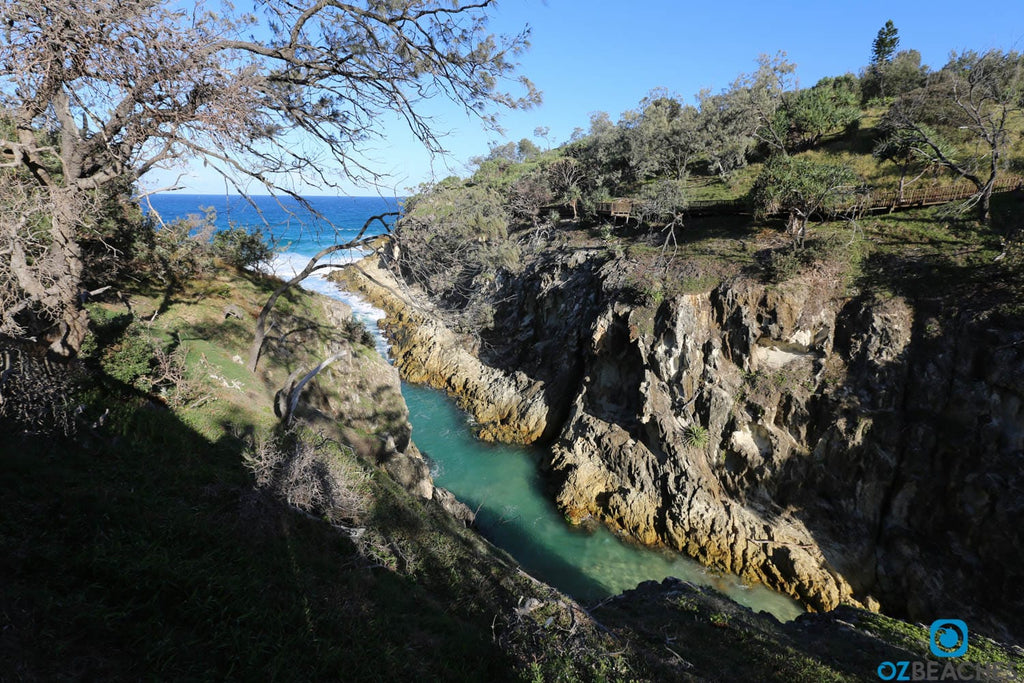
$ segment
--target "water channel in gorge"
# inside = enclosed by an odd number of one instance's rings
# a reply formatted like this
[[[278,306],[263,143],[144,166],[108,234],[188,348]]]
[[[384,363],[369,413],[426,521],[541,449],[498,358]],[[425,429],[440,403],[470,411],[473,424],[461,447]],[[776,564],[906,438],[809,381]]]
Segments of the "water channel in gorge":
[[[783,620],[791,620],[805,611],[796,601],[760,585],[747,585],[736,576],[715,572],[680,554],[665,550],[652,549],[626,542],[607,529],[583,530],[569,525],[556,508],[539,466],[543,453],[536,449],[482,442],[474,437],[468,417],[441,391],[402,382],[402,391],[409,408],[414,442],[429,460],[436,484],[452,491],[458,498],[477,513],[477,528],[487,539],[513,556],[527,572],[587,605],[634,587],[642,581],[672,577],[716,588],[736,601],[757,611],[764,610]],[[353,294],[333,292],[321,290],[347,302],[376,336],[378,349],[387,357],[387,346],[376,325],[383,313],[371,308]]]
[[[485,537],[514,557],[529,573],[587,604],[635,587],[639,582],[672,576],[698,584],[711,585],[753,610],[765,610],[784,620],[794,618],[804,610],[794,600],[761,586],[747,586],[735,576],[718,574],[677,553],[654,550],[626,543],[603,527],[591,532],[571,527],[557,511],[538,465],[544,454],[532,449],[482,443],[475,439],[467,419],[443,393],[403,383],[403,392],[410,409],[414,443],[430,458],[436,481],[478,512],[478,528]],[[309,201],[334,222],[326,227],[317,220],[301,221],[301,207],[289,198],[192,195],[160,192],[150,200],[166,221],[202,213],[204,207],[214,207],[216,228],[265,225],[279,249],[271,270],[286,278],[293,276],[327,243],[343,242],[358,235],[367,217],[399,208],[398,200],[375,197],[310,197]],[[316,274],[303,281],[302,286],[348,303],[377,339],[377,348],[386,358],[389,350],[376,325],[383,314]],[[335,255],[340,262],[360,257],[359,252]]]

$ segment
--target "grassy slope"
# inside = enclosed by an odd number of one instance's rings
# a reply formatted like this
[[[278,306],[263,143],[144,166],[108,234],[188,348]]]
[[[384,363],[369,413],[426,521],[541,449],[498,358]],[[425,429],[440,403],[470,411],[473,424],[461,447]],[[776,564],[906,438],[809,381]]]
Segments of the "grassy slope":
[[[546,596],[503,556],[435,508],[409,496],[385,476],[344,450],[336,450],[355,473],[366,511],[354,522],[367,530],[357,542],[323,522],[290,509],[257,489],[244,465],[246,435],[268,431],[274,424],[272,393],[294,366],[312,361],[303,354],[269,354],[258,377],[232,358],[243,354],[254,312],[271,285],[259,279],[222,276],[195,283],[166,301],[159,293],[135,292],[135,313],[146,319],[162,307],[150,330],[156,338],[179,339],[189,350],[189,365],[202,381],[196,405],[173,410],[106,375],[84,392],[92,401],[91,418],[109,406],[105,428],[68,440],[0,432],[0,456],[4,473],[0,487],[0,669],[5,680],[122,679],[126,678],[288,680],[506,679],[515,677],[514,644],[502,650],[491,637],[520,596]],[[98,357],[120,342],[113,330],[125,307],[111,304],[94,307],[93,318],[100,321]],[[323,322],[311,297],[295,293],[281,308],[293,321]],[[243,309],[244,320],[223,317],[227,303]],[[312,337],[336,332],[321,328]]]

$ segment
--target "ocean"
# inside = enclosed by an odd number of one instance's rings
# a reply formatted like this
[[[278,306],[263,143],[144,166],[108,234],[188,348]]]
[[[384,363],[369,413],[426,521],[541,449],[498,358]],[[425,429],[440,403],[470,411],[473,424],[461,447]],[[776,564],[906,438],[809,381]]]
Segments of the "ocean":
[[[159,193],[143,202],[143,210],[156,210],[164,222],[202,214],[209,208],[215,212],[215,226],[219,230],[231,227],[260,228],[275,250],[275,257],[269,268],[277,276],[287,279],[299,272],[318,251],[327,246],[346,242],[355,238],[369,217],[400,210],[402,198],[366,197],[308,197],[307,202],[325,218],[318,218],[292,197],[277,198],[264,195],[251,197],[251,202],[240,196],[167,193]],[[367,304],[357,296],[348,294],[340,295],[336,286],[323,278],[324,270],[307,277],[302,284],[303,288],[341,299],[353,307],[354,314],[374,331],[382,313]],[[360,259],[365,254],[358,250],[336,252],[323,262],[346,263]],[[383,235],[384,227],[376,221],[366,232],[366,236]],[[389,225],[395,221],[392,217],[388,219]],[[384,350],[383,341],[377,344]]]
[[[310,256],[326,245],[355,238],[368,216],[399,210],[401,199],[376,197],[311,197],[307,200],[313,208],[325,217],[326,221],[313,215],[295,199],[288,197],[253,196],[252,203],[239,196],[164,193],[152,196],[149,201],[153,209],[159,212],[165,222],[195,214],[201,215],[207,207],[215,212],[215,225],[219,230],[232,226],[262,228],[281,252]],[[367,234],[380,234],[384,231],[377,222]]]

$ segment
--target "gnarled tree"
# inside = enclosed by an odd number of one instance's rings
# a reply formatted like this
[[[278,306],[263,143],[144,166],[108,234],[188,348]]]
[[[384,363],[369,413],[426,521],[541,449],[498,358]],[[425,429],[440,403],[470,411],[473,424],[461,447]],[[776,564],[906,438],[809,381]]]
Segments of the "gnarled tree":
[[[494,0],[471,3],[442,0],[265,0],[256,3],[257,14],[237,13],[230,4],[186,6],[164,0],[94,0],[84,3],[52,3],[41,0],[0,0],[0,109],[8,119],[0,128],[0,165],[6,168],[5,183],[29,183],[31,201],[41,203],[43,219],[31,230],[36,252],[30,256],[22,244],[24,227],[4,217],[0,297],[19,297],[28,303],[16,316],[44,330],[55,352],[76,353],[85,332],[86,320],[80,304],[82,205],[93,192],[123,177],[138,178],[159,165],[199,157],[244,190],[241,180],[251,180],[275,194],[297,174],[322,187],[334,187],[342,177],[373,179],[377,177],[356,152],[381,132],[385,114],[398,115],[431,150],[443,149],[438,132],[419,107],[423,100],[441,93],[491,124],[495,106],[522,107],[537,101],[537,94],[525,79],[518,97],[502,89],[514,72],[513,58],[526,46],[527,33],[499,38],[486,32],[487,12]]]
[[[927,85],[899,98],[885,116],[882,126],[902,136],[903,144],[920,157],[945,168],[975,185],[977,191],[972,199],[982,220],[989,221],[991,195],[1004,165],[1003,157],[1011,142],[1011,136],[1017,121],[1024,112],[1024,54],[992,50],[982,54],[972,51],[955,54],[942,70],[930,76]]]

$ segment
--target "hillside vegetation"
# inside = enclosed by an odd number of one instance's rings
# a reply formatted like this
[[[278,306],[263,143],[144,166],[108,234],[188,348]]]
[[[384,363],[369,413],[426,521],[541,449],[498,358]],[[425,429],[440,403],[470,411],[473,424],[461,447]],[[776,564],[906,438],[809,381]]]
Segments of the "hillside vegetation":
[[[1002,268],[1020,261],[1020,227],[1014,217],[1017,200],[999,193],[1018,186],[1024,158],[1024,57],[1015,52],[959,53],[937,71],[921,64],[918,52],[881,53],[859,76],[847,74],[799,88],[794,65],[782,54],[760,57],[755,72],[741,75],[722,93],[701,92],[692,106],[664,89],[656,90],[616,121],[599,112],[566,143],[546,151],[528,139],[497,146],[474,161],[476,169],[467,179],[452,177],[424,187],[410,201],[395,233],[404,274],[453,309],[465,310],[467,319],[486,327],[489,311],[484,300],[530,251],[550,242],[624,250],[637,261],[636,278],[653,286],[693,288],[728,273],[750,268],[776,280],[825,260],[855,287],[894,252],[904,250],[914,263],[931,249],[940,260],[979,265],[999,258],[999,282],[1008,277]],[[885,206],[953,187],[969,189],[944,207],[897,214],[870,208],[885,195]],[[672,276],[648,278],[648,271],[665,269],[671,261]],[[607,201],[628,199],[611,214]]]

